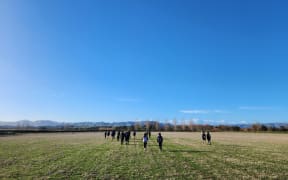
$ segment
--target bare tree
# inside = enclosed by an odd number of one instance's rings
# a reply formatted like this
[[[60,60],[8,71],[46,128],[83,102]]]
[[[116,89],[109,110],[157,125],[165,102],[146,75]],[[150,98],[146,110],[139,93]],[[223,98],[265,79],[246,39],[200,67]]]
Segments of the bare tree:
[[[149,131],[150,129],[150,121],[148,119],[146,122],[146,131]]]
[[[177,119],[175,118],[173,119],[174,131],[177,131]]]
[[[164,130],[167,131],[169,130],[169,124],[168,120],[165,120],[165,123]]]
[[[159,131],[160,127],[159,129],[159,122],[157,121],[155,121],[155,130],[158,131]]]
[[[192,119],[189,121],[189,130],[192,131],[193,131],[193,125],[194,123]]]
[[[137,119],[136,122],[134,124],[134,130],[138,131],[141,127],[140,123],[139,123]]]
[[[182,119],[181,126],[181,130],[184,131],[186,130],[186,123],[185,119]]]
[[[261,124],[259,123],[254,124],[252,126],[252,130],[255,131],[259,131],[261,128]]]

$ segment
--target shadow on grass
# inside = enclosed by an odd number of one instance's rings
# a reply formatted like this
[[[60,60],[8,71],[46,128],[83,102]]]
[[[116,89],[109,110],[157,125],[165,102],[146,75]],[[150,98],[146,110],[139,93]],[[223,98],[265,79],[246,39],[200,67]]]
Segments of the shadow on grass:
[[[231,144],[222,144],[220,145],[228,148],[234,148],[232,149],[239,148],[248,148],[248,146],[241,145]]]
[[[177,150],[166,150],[169,152],[175,152],[173,153],[177,152],[175,153],[179,152],[192,153],[207,153],[212,151],[205,151],[193,150],[189,150],[177,149],[179,150],[175,149]]]
[[[135,143],[132,143],[128,144],[122,144],[122,146],[137,146],[135,147],[140,146],[142,147],[143,145],[143,143],[133,144]],[[157,145],[151,144],[153,145],[149,144],[146,146],[149,147],[155,146],[159,147],[159,145]],[[120,145],[121,145],[121,144],[120,143]]]

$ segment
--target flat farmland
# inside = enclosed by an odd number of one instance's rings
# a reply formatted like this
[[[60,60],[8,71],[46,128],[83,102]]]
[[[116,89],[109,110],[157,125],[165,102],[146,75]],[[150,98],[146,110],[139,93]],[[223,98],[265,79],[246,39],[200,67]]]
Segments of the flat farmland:
[[[0,137],[0,179],[197,179],[201,178],[208,179],[288,179],[288,134],[260,133],[244,133],[224,132],[212,133],[212,145],[203,144],[201,140],[201,134],[198,132],[189,133],[175,132],[162,132],[164,138],[163,151],[160,152],[156,141],[157,132],[152,132],[152,137],[149,139],[147,151],[144,151],[142,140],[143,132],[138,132],[135,142],[132,135],[129,145],[122,145],[115,140],[107,139],[104,138],[104,133],[55,133],[27,134],[11,136],[4,136]]]

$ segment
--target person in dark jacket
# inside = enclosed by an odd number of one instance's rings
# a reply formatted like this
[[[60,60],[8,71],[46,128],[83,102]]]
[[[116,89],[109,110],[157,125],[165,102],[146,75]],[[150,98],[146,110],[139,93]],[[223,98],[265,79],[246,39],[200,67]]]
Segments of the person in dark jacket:
[[[204,145],[206,142],[206,136],[205,131],[202,131],[202,139]]]
[[[122,132],[118,131],[117,134],[117,141],[119,141],[120,137],[120,133]]]
[[[147,148],[148,139],[149,141],[148,134],[146,133],[144,133],[143,140],[144,148],[145,152]]]
[[[136,144],[136,130],[134,130],[133,135],[134,141],[135,146]]]
[[[116,131],[114,130],[112,130],[111,135],[113,141],[115,139]]]
[[[163,137],[161,134],[162,133],[159,133],[157,139],[157,143],[159,144],[159,148],[161,152],[162,151]]]
[[[151,137],[151,131],[149,129],[148,133],[149,135],[149,140]]]
[[[211,145],[211,135],[209,131],[207,133],[207,140],[209,145]]]
[[[136,130],[134,130],[133,135],[135,138],[136,134]]]
[[[129,145],[130,135],[130,131],[127,131],[125,135],[126,146],[127,145]]]
[[[105,138],[106,140],[107,135],[107,131],[106,130],[104,134]]]
[[[121,135],[121,145],[123,145],[125,137],[125,134],[122,130]]]

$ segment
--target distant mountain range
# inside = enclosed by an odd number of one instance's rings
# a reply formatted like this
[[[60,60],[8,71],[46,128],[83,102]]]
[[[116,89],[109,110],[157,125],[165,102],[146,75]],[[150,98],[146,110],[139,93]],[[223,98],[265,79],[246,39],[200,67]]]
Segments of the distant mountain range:
[[[268,127],[273,127],[278,128],[282,126],[288,126],[288,123],[256,123],[259,124],[264,125]],[[237,124],[233,125],[230,126],[237,126],[241,128],[248,128],[252,126],[254,124]]]
[[[25,120],[19,120],[21,121],[11,122],[1,122],[0,120],[0,127],[29,127],[27,126],[32,127],[54,127],[63,125],[63,123],[55,122],[57,121],[45,120],[39,120],[35,121]]]
[[[104,122],[60,122],[49,120],[39,120],[35,121],[25,120],[19,120],[21,121],[11,122],[6,122],[0,121],[0,128],[3,127],[7,128],[24,127],[60,127],[64,126],[83,127],[96,127],[115,126],[131,126],[135,124],[136,122],[132,121],[120,122],[110,122],[112,123]],[[143,125],[147,122],[145,121],[144,121],[137,122],[138,124]]]

